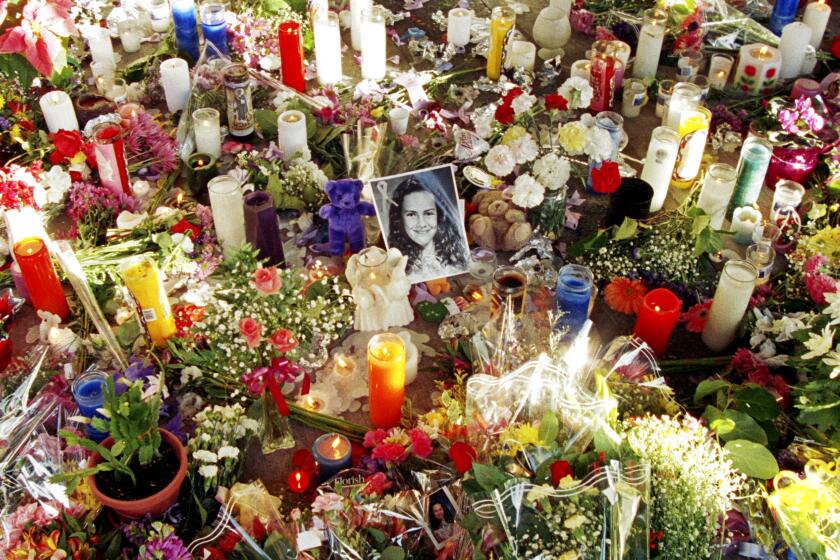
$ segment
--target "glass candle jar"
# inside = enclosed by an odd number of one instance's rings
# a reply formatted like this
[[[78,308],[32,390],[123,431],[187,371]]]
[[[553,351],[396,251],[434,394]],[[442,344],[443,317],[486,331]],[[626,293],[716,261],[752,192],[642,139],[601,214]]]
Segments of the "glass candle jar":
[[[734,167],[725,163],[716,163],[711,165],[706,173],[696,206],[712,217],[710,224],[712,228],[718,230],[722,227],[728,203],[735,185],[736,177],[736,171]]]
[[[678,130],[682,113],[699,107],[701,96],[701,89],[695,84],[687,82],[679,82],[674,85],[668,106],[667,117],[665,120],[665,125],[675,130]]]
[[[667,25],[668,15],[666,11],[656,8],[652,8],[645,11],[642,27],[639,36],[635,59],[632,70],[633,76],[640,79],[648,79],[656,76]]]
[[[493,275],[492,306],[494,314],[499,313],[506,302],[510,301],[514,314],[518,315],[524,312],[528,281],[526,273],[520,268],[513,266],[503,266],[496,269]]]
[[[210,180],[208,184],[208,190],[215,231],[226,257],[230,255],[241,247],[245,240],[244,212],[242,191],[239,182],[230,175],[221,175]]]
[[[699,172],[706,146],[711,120],[711,113],[706,107],[698,107],[682,112],[678,131],[680,138],[680,147],[671,182],[671,186],[678,188],[687,188],[691,186]]]
[[[587,267],[574,264],[567,264],[560,269],[558,276],[556,287],[554,308],[560,315],[557,320],[556,327],[568,329],[566,334],[574,336],[582,328],[588,317],[593,283],[593,276],[591,270]]]
[[[63,322],[69,315],[70,310],[61,284],[55,271],[46,243],[39,237],[27,237],[15,243],[13,249],[15,259],[20,268],[33,307],[39,311],[45,311],[59,316]]]
[[[662,207],[667,196],[669,186],[680,143],[680,139],[676,131],[664,126],[659,126],[653,130],[649,144],[644,166],[641,173],[640,178],[650,184],[654,192],[650,207],[650,212],[658,212]]]
[[[654,192],[650,184],[640,178],[623,178],[619,186],[611,195],[605,218],[607,226],[619,225],[627,218],[638,220],[646,219],[649,215]]]
[[[478,247],[471,250],[470,255],[469,272],[472,277],[481,284],[485,284],[492,279],[497,266],[496,252],[491,249],[482,247]]]
[[[300,23],[290,20],[280,23],[278,32],[283,84],[300,92],[305,90],[303,47]]]
[[[669,104],[675,81],[666,79],[659,82],[655,111],[655,115],[663,119],[663,124],[664,124],[668,106]]]
[[[753,264],[744,260],[734,259],[726,262],[720,277],[702,336],[703,343],[715,352],[720,352],[734,340],[737,329],[747,309],[754,289],[757,276],[757,272]]]
[[[763,285],[769,281],[771,275],[776,253],[772,245],[764,243],[756,243],[747,247],[746,258],[756,269],[756,285]]]
[[[497,6],[491,11],[490,27],[489,50],[488,50],[486,71],[487,77],[492,80],[498,80],[501,75],[505,43],[508,34],[515,24],[516,16],[514,11],[507,7]]]
[[[275,202],[271,194],[261,191],[255,191],[244,196],[245,239],[258,251],[259,259],[267,259],[270,265],[283,265],[285,261],[283,245],[280,233],[278,218],[275,209]]]
[[[609,134],[612,141],[612,150],[608,157],[603,161],[614,161],[618,159],[619,149],[623,136],[623,117],[617,113],[610,111],[601,111],[595,117],[595,126],[600,129],[605,131]],[[588,163],[588,168],[587,187],[593,193],[592,174],[592,170],[600,168],[603,162],[593,160]]]
[[[121,194],[132,196],[130,187],[128,170],[125,155],[122,129],[120,125],[112,122],[101,122],[93,127],[91,135],[94,143],[94,151],[101,183],[115,192]]]
[[[734,63],[734,58],[726,54],[716,54],[711,57],[708,75],[710,87],[721,90],[725,88]]]
[[[201,5],[199,12],[204,39],[207,44],[207,58],[211,59],[228,54],[227,29],[226,16],[227,10],[225,4],[218,2],[206,2]]]
[[[728,215],[731,216],[735,208],[754,204],[758,199],[770,161],[772,152],[772,145],[768,140],[755,136],[751,136],[746,139],[742,148],[738,165],[736,182],[728,209]]]
[[[341,81],[342,77],[341,39],[338,13],[320,10],[315,15],[314,26],[314,46],[318,81],[323,86],[332,85]]]
[[[138,312],[151,340],[155,346],[164,346],[169,338],[175,334],[176,328],[175,322],[167,295],[163,285],[163,279],[154,259],[146,254],[126,260],[120,267],[120,273],[126,287],[131,294],[137,306]]]
[[[691,52],[683,55],[678,58],[677,63],[676,82],[688,82],[693,80],[698,74],[703,62],[703,57],[701,52]]]
[[[118,30],[124,53],[134,53],[139,51],[143,37],[139,22],[133,18],[128,18],[118,22]]]
[[[89,419],[96,417],[104,417],[97,411],[104,406],[105,390],[109,374],[99,370],[89,370],[76,377],[72,382],[71,389],[74,399],[81,415]],[[108,434],[98,431],[87,425],[86,434],[89,439],[100,442],[106,438]]]
[[[788,212],[795,211],[800,205],[805,193],[805,189],[800,183],[789,180],[782,180],[776,184],[773,198],[772,209],[772,219],[775,221],[782,212]]]
[[[223,75],[226,97],[228,128],[232,136],[239,137],[245,137],[253,133],[255,126],[255,119],[252,101],[251,79],[248,69],[245,65],[233,63],[224,68]]]
[[[400,337],[392,333],[381,333],[371,338],[368,344],[369,416],[374,427],[386,429],[400,425],[401,415],[404,398],[406,361],[405,343]]]
[[[172,20],[168,0],[150,0],[149,7],[149,13],[152,29],[155,32],[159,32],[160,33],[168,31]]]
[[[193,63],[197,62],[200,56],[198,26],[196,9],[194,0],[171,0],[171,11],[174,24],[177,49],[179,53],[188,59]]]
[[[193,133],[196,146],[196,151],[209,154],[216,158],[221,157],[221,139],[220,114],[215,108],[204,108],[195,110],[192,114],[193,128]]]
[[[613,100],[616,68],[618,63],[614,55],[609,52],[598,52],[591,58],[590,73],[590,85],[593,89],[593,93],[589,108],[592,112],[600,112],[607,111],[610,107]]]

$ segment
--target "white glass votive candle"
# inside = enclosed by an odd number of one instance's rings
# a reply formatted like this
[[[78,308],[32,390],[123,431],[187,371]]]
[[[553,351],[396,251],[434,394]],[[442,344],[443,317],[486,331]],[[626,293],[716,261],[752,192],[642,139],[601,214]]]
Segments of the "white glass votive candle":
[[[462,47],[467,45],[470,40],[473,11],[458,7],[452,9],[448,12],[447,31],[447,41],[451,44]]]
[[[756,281],[756,285],[762,285],[768,282],[770,278],[775,259],[776,253],[771,244],[763,243],[756,243],[747,247],[746,258],[756,269],[757,274]]]
[[[654,191],[650,206],[650,212],[658,212],[662,207],[666,198],[679,148],[680,140],[678,133],[669,127],[661,126],[653,130],[649,144],[644,166],[640,178],[650,184]]]
[[[114,65],[115,61],[114,53],[110,34],[108,30],[104,28],[96,26],[90,26],[85,30],[84,35],[89,47],[93,61],[107,63]]]
[[[692,52],[679,57],[677,63],[676,82],[683,82],[692,81],[698,74],[703,61],[702,53],[698,52]]]
[[[188,64],[186,60],[179,58],[172,58],[161,62],[160,67],[161,84],[163,88],[168,109],[171,114],[184,109],[189,98],[190,90],[190,77]]]
[[[54,90],[43,95],[39,100],[40,107],[50,133],[54,133],[60,130],[79,130],[79,125],[73,105],[72,101],[66,92],[59,90]]]
[[[645,11],[644,16],[644,22],[640,32],[635,60],[633,64],[632,73],[635,78],[644,79],[656,77],[663,42],[665,35],[668,16],[667,12],[660,9],[653,8]]]
[[[656,116],[662,118],[664,124],[668,108],[675,83],[673,80],[663,80],[659,82],[655,111]]]
[[[512,41],[509,46],[505,63],[505,67],[509,69],[521,68],[527,71],[533,71],[536,57],[536,44],[526,41]]]
[[[342,77],[342,62],[340,28],[338,15],[332,12],[320,10],[315,14],[314,27],[314,46],[318,79],[321,86],[332,85],[341,81]]]
[[[728,205],[737,177],[735,167],[725,163],[716,163],[711,165],[706,173],[696,206],[711,217],[710,227],[717,230],[721,229]]]
[[[570,69],[570,76],[583,78],[589,80],[591,72],[591,62],[588,60],[578,60],[573,63]]]
[[[683,112],[689,111],[698,107],[702,93],[700,87],[695,84],[688,82],[680,82],[675,84],[670,98],[665,125],[675,130],[678,130]]]
[[[172,18],[171,17],[169,2],[166,0],[151,0],[149,13],[152,29],[154,32],[166,32],[170,27]]]
[[[630,79],[625,82],[623,90],[622,101],[622,115],[627,118],[634,118],[639,116],[642,108],[646,104],[648,99],[647,92],[647,87],[643,81],[636,79]]]
[[[278,118],[278,145],[282,153],[284,161],[288,161],[302,154],[307,155],[307,131],[305,115],[301,111],[293,110],[289,110],[282,113]]]
[[[209,180],[208,189],[215,230],[220,243],[226,256],[239,249],[245,241],[245,227],[243,198],[240,186],[237,180],[227,175],[222,175]]]
[[[362,29],[363,13],[371,8],[372,4],[372,0],[351,0],[350,3],[351,27],[351,34],[352,48],[358,51],[361,50],[363,33]]]
[[[213,108],[204,108],[195,110],[192,114],[193,122],[193,129],[197,152],[209,154],[217,158],[221,157],[221,142],[220,115],[219,111]]]
[[[732,68],[734,64],[734,58],[726,54],[716,54],[711,57],[709,69],[709,81],[710,87],[717,89],[724,89],[728,80]]]
[[[386,69],[386,32],[384,10],[379,6],[371,6],[368,10],[364,10],[361,25],[362,29],[361,48],[361,71],[363,79],[370,80],[380,80],[385,77]]]
[[[141,29],[137,20],[133,18],[128,18],[119,22],[118,26],[119,34],[123,50],[127,53],[133,53],[139,51],[141,45],[142,35]]]
[[[755,285],[757,274],[755,267],[747,261],[741,260],[730,260],[724,265],[705,327],[702,334],[702,340],[711,350],[718,352],[724,349],[734,340],[737,329],[748,307]]]
[[[388,114],[390,126],[395,135],[400,135],[406,134],[407,130],[410,113],[405,107],[395,107],[390,109]]]
[[[798,208],[801,203],[805,193],[805,188],[800,183],[790,180],[781,180],[776,184],[773,198],[772,211],[772,218],[775,223],[781,212],[785,214],[792,212]]]

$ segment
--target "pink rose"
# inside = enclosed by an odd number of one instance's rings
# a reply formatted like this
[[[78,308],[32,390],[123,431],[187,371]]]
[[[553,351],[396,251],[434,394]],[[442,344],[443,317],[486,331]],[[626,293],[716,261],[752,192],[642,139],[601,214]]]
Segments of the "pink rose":
[[[244,337],[249,348],[252,349],[259,345],[262,337],[263,327],[255,319],[248,317],[240,320],[239,325],[240,334]]]
[[[276,267],[272,266],[267,268],[258,268],[254,273],[254,281],[257,292],[263,295],[271,295],[277,292],[281,287],[282,283]]]
[[[275,347],[278,352],[285,353],[290,351],[296,347],[298,343],[297,339],[289,329],[284,328],[280,328],[269,338],[269,342]]]

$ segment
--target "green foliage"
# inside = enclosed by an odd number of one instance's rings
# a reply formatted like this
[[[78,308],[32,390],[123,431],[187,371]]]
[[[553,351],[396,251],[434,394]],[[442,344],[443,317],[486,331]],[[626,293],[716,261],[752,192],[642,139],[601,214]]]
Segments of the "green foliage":
[[[728,442],[724,447],[727,457],[733,462],[733,467],[749,477],[765,480],[771,479],[780,471],[775,458],[764,446],[754,442],[742,439],[735,439]]]
[[[0,55],[0,74],[8,80],[12,82],[17,82],[27,87],[31,84],[33,80],[40,75],[37,71],[21,54],[10,54],[6,55]]]
[[[484,491],[489,492],[503,488],[509,476],[496,467],[486,465],[479,463],[472,464],[472,472],[476,481]]]

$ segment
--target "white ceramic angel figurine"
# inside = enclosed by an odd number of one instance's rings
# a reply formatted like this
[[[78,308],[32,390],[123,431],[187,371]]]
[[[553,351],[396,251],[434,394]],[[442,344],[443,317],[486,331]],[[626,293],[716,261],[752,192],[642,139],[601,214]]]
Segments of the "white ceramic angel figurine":
[[[387,329],[386,318],[389,302],[386,290],[390,277],[390,272],[386,252],[378,247],[370,247],[352,256],[348,261],[345,274],[352,288],[352,292],[356,305],[354,324],[357,331],[374,331]]]
[[[386,292],[390,303],[386,315],[386,328],[409,325],[415,316],[408,298],[411,284],[406,275],[406,269],[408,257],[404,255],[396,248],[390,248],[387,254],[387,263],[390,269],[390,278]]]

